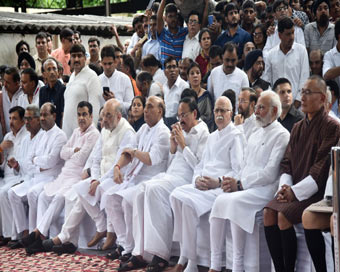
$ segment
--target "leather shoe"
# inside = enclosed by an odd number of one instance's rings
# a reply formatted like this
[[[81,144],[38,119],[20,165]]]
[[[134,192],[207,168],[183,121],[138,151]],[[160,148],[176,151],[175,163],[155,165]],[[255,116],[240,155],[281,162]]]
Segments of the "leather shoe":
[[[114,245],[117,237],[115,233],[111,232],[107,232],[105,243],[103,245],[101,249],[104,250],[106,250],[112,248]]]
[[[92,238],[90,242],[89,241],[87,245],[89,246],[87,247],[90,247],[95,246],[98,242],[106,236],[106,231],[102,232],[96,232],[95,236]]]
[[[10,238],[2,238],[4,239],[0,240],[0,247],[5,246],[10,242],[8,241],[12,241],[11,240]]]
[[[42,245],[45,251],[48,252],[52,251],[54,245],[55,247],[55,244],[54,244],[52,239],[47,239],[43,241],[42,240]]]
[[[137,257],[132,255],[128,261],[124,263],[121,263],[120,267],[116,270],[119,271],[129,271],[144,268],[148,265],[147,264],[144,260],[141,260]]]
[[[29,246],[34,243],[37,239],[36,237],[36,233],[35,232],[31,232],[30,234],[22,238],[20,241],[25,248]],[[40,237],[39,238],[40,240]]]
[[[36,241],[27,247],[25,249],[27,254],[32,255],[30,254],[35,254],[40,252],[44,252],[44,249],[42,245],[42,241],[39,236],[39,238]]]
[[[106,258],[110,259],[111,260],[115,260],[119,258],[124,250],[125,249],[121,246],[118,246],[115,250],[107,254],[106,253]]]
[[[9,242],[7,246],[11,249],[15,249],[22,248],[24,247],[21,242],[17,240],[18,241],[13,241]]]
[[[52,250],[53,252],[58,254],[59,255],[67,253],[70,254],[74,254],[72,253],[76,252],[77,248],[74,244],[68,242],[60,245],[57,245],[53,246]]]

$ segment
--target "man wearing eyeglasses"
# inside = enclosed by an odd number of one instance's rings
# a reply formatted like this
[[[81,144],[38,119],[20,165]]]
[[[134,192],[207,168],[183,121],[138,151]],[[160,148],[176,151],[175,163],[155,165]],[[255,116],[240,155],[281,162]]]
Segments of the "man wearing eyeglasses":
[[[200,52],[199,33],[201,25],[201,19],[198,12],[196,11],[191,11],[189,15],[187,23],[188,27],[188,33],[185,38],[185,40],[183,46],[182,59],[186,58],[187,57],[193,60],[195,60],[199,53]]]
[[[183,271],[186,263],[188,263],[186,271],[197,271],[197,264],[207,266],[210,262],[210,253],[209,232],[209,217],[212,206],[217,196],[222,193],[221,184],[223,176],[229,176],[238,179],[244,158],[244,149],[246,145],[246,140],[242,132],[235,127],[231,120],[232,110],[232,106],[230,100],[226,97],[222,96],[215,102],[214,113],[217,130],[210,134],[206,143],[202,159],[199,164],[195,167],[192,179],[192,184],[184,185],[177,188],[171,193],[170,198],[171,206],[174,216],[174,241],[180,242],[181,250],[181,255],[174,271]],[[198,229],[203,230],[203,236],[201,233]],[[202,255],[206,257],[201,258]]]
[[[69,64],[68,64],[70,60],[70,50],[73,44],[74,38],[73,39],[74,32],[69,28],[63,28],[65,29],[61,30],[60,35],[61,47],[52,51],[51,56],[55,58],[57,60],[62,64],[64,70],[63,71],[64,75],[69,75],[71,74],[71,70]]]
[[[323,198],[330,165],[330,158],[329,153],[332,147],[337,145],[340,134],[340,128],[336,120],[329,116],[324,107],[326,96],[326,83],[320,76],[313,75],[304,83],[301,93],[301,109],[306,114],[304,119],[295,125],[292,130],[289,143],[283,158],[280,164],[280,178],[279,187],[274,199],[267,204],[264,210],[264,222],[266,238],[268,246],[276,271],[294,271],[297,251],[297,240],[294,225],[301,223],[304,209]]]
[[[276,121],[281,112],[281,103],[277,94],[271,91],[263,91],[260,96],[255,109],[256,123],[259,129],[250,136],[241,169],[236,178],[232,176],[226,176],[222,178],[221,188],[225,193],[219,195],[216,199],[212,207],[210,218],[211,264],[210,271],[221,271],[222,251],[226,235],[225,229],[228,221],[230,221],[233,251],[233,264],[232,271],[270,271],[270,264],[268,268],[261,267],[259,261],[260,257],[259,242],[259,227],[258,218],[261,217],[261,213],[268,200],[272,199],[274,193],[278,186],[279,166],[289,140],[289,132],[281,125]],[[246,244],[247,239],[247,250],[245,250]]]

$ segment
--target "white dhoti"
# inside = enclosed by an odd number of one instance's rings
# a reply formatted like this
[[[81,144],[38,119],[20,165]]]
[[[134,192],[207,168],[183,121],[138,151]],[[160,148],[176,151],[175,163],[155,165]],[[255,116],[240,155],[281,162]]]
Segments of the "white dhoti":
[[[19,182],[20,182],[20,177],[19,177],[13,176],[15,177],[11,177],[4,179],[5,183],[0,187],[0,212],[1,210],[0,219],[1,217],[0,223],[1,229],[0,231],[4,237],[9,237],[12,239],[16,239],[17,234],[13,218],[13,214],[9,198],[8,197],[8,192],[11,188],[11,187]]]
[[[153,179],[145,183],[144,229],[144,250],[149,253],[160,257],[166,260],[169,260],[171,253],[171,249],[173,233],[173,217],[169,198],[171,193],[175,188],[186,184],[190,182],[182,178],[165,173],[161,173],[153,178]]]
[[[177,188],[171,193],[170,198],[171,206],[174,216],[174,229],[173,240],[179,242],[181,247],[181,257],[190,260],[193,264],[198,263],[205,266],[210,266],[210,253],[209,226],[209,219],[210,211],[217,196],[223,191],[219,188],[213,190],[203,191],[196,189],[191,183]],[[206,232],[198,236],[199,229],[206,229]],[[199,259],[198,255],[203,255]]]
[[[56,221],[59,217],[64,207],[65,201],[65,199],[63,195],[59,194],[57,194],[53,196],[48,196],[43,190],[39,196],[38,202],[37,223],[37,227],[41,234],[42,234],[46,237],[48,236],[50,225],[51,227],[52,222]]]

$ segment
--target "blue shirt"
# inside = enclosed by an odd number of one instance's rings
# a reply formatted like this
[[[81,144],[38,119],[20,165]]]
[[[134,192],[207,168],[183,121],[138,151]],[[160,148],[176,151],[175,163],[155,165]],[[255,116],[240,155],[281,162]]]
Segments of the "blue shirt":
[[[251,35],[246,31],[239,26],[234,36],[230,36],[229,33],[228,29],[227,29],[221,34],[220,35],[215,42],[215,45],[221,46],[223,48],[225,43],[230,42],[230,41],[236,44],[238,49],[237,51],[238,53],[238,58],[240,59],[242,56],[243,52],[243,48],[245,44],[246,43],[250,41],[251,41]]]
[[[178,28],[178,30],[176,34],[172,34],[167,28],[163,28],[162,32],[158,35],[157,33],[157,37],[160,45],[160,60],[163,66],[165,60],[170,56],[174,57],[178,61],[180,60],[182,56],[183,46],[185,39],[186,36],[188,32],[188,30],[185,26],[185,28]]]
[[[146,56],[148,54],[152,54],[158,60],[160,60],[160,48],[159,41],[156,39],[149,38],[149,39],[143,46],[142,53],[142,57]]]

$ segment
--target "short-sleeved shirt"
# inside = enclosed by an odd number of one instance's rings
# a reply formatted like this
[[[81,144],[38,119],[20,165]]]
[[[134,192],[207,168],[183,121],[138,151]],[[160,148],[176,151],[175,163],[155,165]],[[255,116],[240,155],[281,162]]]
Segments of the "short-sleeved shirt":
[[[321,36],[320,33],[317,27],[317,23],[316,22],[312,22],[306,26],[304,32],[306,48],[309,48],[310,52],[312,50],[320,49],[324,53],[328,51],[334,47],[337,43],[337,42],[334,36],[334,24],[330,23],[329,23],[327,28]]]
[[[167,28],[163,28],[162,32],[156,35],[160,44],[161,53],[160,60],[163,66],[165,60],[170,56],[174,57],[178,62],[182,57],[183,46],[185,39],[185,38],[188,32],[188,28],[178,28],[178,30],[176,34],[172,34]]]
[[[251,41],[251,35],[246,31],[239,26],[234,36],[232,36],[229,34],[229,30],[227,29],[219,36],[215,42],[215,45],[218,45],[223,48],[224,44],[227,42],[232,42],[236,44],[238,48],[238,57],[241,58],[243,53],[243,48],[245,44],[246,43],[250,41]]]

